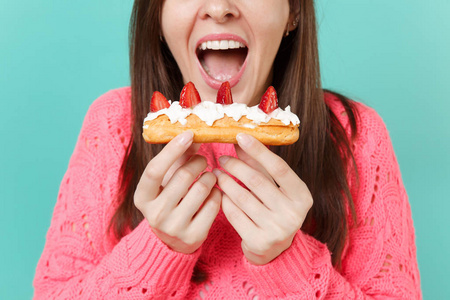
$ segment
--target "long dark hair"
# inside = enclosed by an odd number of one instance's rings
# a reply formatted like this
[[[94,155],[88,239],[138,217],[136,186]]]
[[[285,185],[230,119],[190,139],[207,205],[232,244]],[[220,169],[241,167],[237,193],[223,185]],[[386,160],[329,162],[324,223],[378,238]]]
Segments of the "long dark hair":
[[[280,107],[291,106],[292,111],[298,115],[301,121],[299,141],[292,145],[272,148],[270,149],[284,159],[308,186],[314,199],[314,203],[301,229],[327,245],[332,255],[333,266],[339,267],[348,229],[348,209],[354,217],[353,203],[346,176],[348,169],[355,166],[352,157],[351,140],[356,133],[356,114],[351,101],[342,96],[336,94],[346,110],[353,136],[348,137],[345,130],[332,111],[326,105],[320,79],[314,0],[290,0],[291,9],[297,9],[299,20],[298,27],[283,39],[274,63],[273,84],[279,96]],[[133,204],[133,195],[141,175],[148,161],[162,149],[162,145],[147,145],[142,138],[142,121],[149,111],[149,100],[153,92],[157,90],[163,93],[169,99],[177,99],[184,83],[179,69],[167,46],[161,39],[160,17],[163,1],[135,0],[130,23],[130,64],[132,95],[132,129],[131,138],[121,169],[120,187],[118,196],[119,206],[111,220],[111,229],[118,239],[124,236],[128,229],[134,229],[144,218]]]

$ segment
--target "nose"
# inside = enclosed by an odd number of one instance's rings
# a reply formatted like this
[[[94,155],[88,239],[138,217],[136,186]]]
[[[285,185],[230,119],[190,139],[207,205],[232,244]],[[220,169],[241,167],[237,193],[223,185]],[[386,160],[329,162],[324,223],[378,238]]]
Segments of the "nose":
[[[213,19],[216,23],[223,23],[230,19],[239,17],[239,11],[235,4],[233,0],[205,0],[204,3],[199,11],[199,15],[201,19],[205,19],[209,18]]]

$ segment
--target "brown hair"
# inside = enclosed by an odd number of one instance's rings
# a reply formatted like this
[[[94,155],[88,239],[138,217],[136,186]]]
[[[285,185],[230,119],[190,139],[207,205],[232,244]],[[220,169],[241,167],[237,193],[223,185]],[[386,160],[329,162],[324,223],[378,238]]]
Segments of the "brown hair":
[[[299,141],[292,145],[280,147],[271,147],[272,151],[282,157],[308,186],[314,199],[314,203],[301,229],[327,245],[332,255],[332,264],[339,267],[348,229],[347,209],[354,215],[353,203],[346,177],[348,167],[354,167],[349,139],[343,127],[324,101],[324,92],[321,88],[314,0],[290,0],[291,9],[298,8],[299,23],[297,28],[283,39],[274,63],[273,85],[278,92],[280,107],[291,106],[292,111],[298,115],[301,121]],[[163,93],[169,99],[177,99],[183,86],[181,73],[169,49],[160,37],[160,18],[163,1],[135,0],[130,23],[130,64],[132,95],[132,136],[121,168],[120,189],[118,200],[120,204],[111,221],[111,229],[118,239],[125,235],[127,229],[134,229],[144,218],[133,204],[133,195],[141,175],[148,161],[163,148],[159,145],[147,145],[142,138],[142,122],[149,110],[149,100],[153,92],[157,90]],[[346,110],[352,130],[352,139],[356,132],[356,116],[351,101],[342,96],[336,94]]]

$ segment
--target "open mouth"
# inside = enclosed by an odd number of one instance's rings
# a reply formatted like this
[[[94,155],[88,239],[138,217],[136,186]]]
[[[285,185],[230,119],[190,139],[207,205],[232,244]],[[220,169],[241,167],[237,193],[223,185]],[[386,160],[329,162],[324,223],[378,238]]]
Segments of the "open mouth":
[[[209,40],[201,42],[197,47],[196,54],[201,66],[203,76],[208,84],[214,88],[218,88],[222,82],[229,81],[231,86],[237,84],[243,72],[248,52],[247,46],[242,42],[232,39],[227,40]]]

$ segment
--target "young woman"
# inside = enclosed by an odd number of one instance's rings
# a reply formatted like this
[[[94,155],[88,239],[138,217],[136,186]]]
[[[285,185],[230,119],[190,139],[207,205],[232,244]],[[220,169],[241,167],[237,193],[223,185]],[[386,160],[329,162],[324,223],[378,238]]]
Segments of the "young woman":
[[[131,25],[131,87],[111,91],[96,100],[88,112],[67,172],[63,180],[44,251],[38,265],[34,283],[36,299],[344,299],[388,298],[419,299],[421,295],[413,228],[410,209],[388,133],[381,119],[372,109],[321,89],[313,0],[167,0],[163,1],[135,0]],[[268,85],[276,87],[281,108],[290,105],[301,121],[299,141],[289,146],[267,147],[248,135],[238,134],[238,146],[227,144],[192,144],[192,132],[183,133],[164,146],[147,145],[141,136],[142,122],[148,111],[152,92],[158,90],[169,99],[177,100],[184,83],[193,81],[204,101],[215,101],[217,90],[223,80],[230,81],[234,101],[256,106]],[[224,40],[222,51],[213,49]]]

